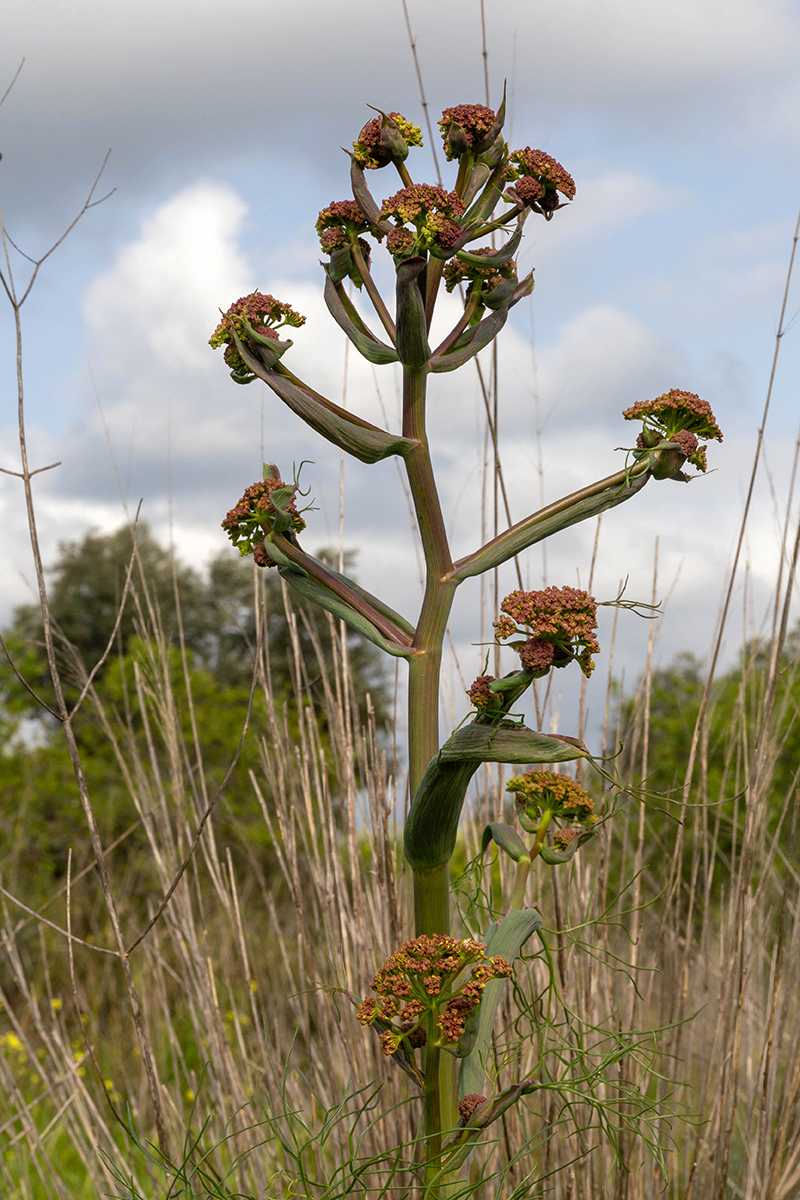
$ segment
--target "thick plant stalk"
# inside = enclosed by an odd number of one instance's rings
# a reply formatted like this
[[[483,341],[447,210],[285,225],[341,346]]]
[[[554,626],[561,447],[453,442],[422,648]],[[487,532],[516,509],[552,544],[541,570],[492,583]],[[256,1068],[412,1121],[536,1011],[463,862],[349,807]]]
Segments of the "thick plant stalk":
[[[483,1082],[495,1011],[515,957],[542,918],[524,902],[532,858],[554,867],[569,861],[592,834],[591,798],[576,784],[571,793],[557,773],[531,772],[513,781],[527,809],[520,821],[536,838],[529,849],[510,827],[494,823],[487,833],[519,866],[506,918],[484,939],[495,947],[488,967],[457,956],[468,946],[484,954],[484,942],[451,942],[449,867],[469,782],[482,762],[551,764],[589,756],[581,741],[529,731],[511,719],[516,703],[533,681],[575,661],[588,676],[596,643],[596,601],[585,592],[568,587],[512,593],[503,603],[497,641],[513,637],[521,668],[500,679],[480,675],[468,693],[477,712],[472,723],[441,743],[438,718],[442,649],[456,588],[465,580],[494,569],[536,543],[633,498],[651,479],[681,478],[686,461],[705,471],[705,449],[697,439],[722,438],[709,408],[696,395],[675,390],[625,411],[626,419],[642,419],[643,428],[622,469],[532,513],[457,561],[452,559],[425,428],[428,376],[457,369],[493,343],[513,307],[533,290],[533,273],[519,281],[514,257],[527,219],[534,212],[548,220],[576,193],[573,179],[553,157],[532,148],[511,152],[502,138],[505,98],[496,115],[486,106],[460,105],[446,110],[440,122],[447,158],[459,162],[454,190],[414,182],[405,164],[410,145],[421,145],[421,132],[395,112],[370,121],[353,144],[350,178],[354,200],[334,201],[318,215],[317,230],[326,253],[325,298],[329,313],[362,356],[374,365],[401,364],[403,415],[400,436],[379,428],[328,400],[289,371],[280,360],[292,343],[277,339],[280,325],[300,326],[306,319],[275,297],[254,293],[231,306],[210,341],[213,346],[227,345],[226,361],[239,384],[261,378],[285,404],[327,441],[369,464],[396,455],[405,469],[425,562],[424,595],[416,624],[304,553],[296,539],[305,524],[294,504],[298,486],[282,482],[275,466],[265,466],[265,482],[252,485],[223,522],[238,549],[279,570],[290,585],[409,666],[408,765],[411,806],[403,843],[413,882],[417,964],[398,993],[381,980],[381,1001],[359,1005],[359,1019],[379,1030],[385,1053],[402,1059],[423,1090],[424,1197],[433,1200],[454,1194],[455,1176],[487,1123],[540,1084],[526,1079],[491,1100],[473,1093]],[[394,317],[378,291],[359,234],[384,239],[397,273]],[[433,352],[427,339],[443,279],[448,289],[467,284],[463,313]],[[379,205],[367,187],[365,172],[392,163],[405,187]],[[347,278],[366,292],[390,343],[380,340],[362,318],[344,286]],[[501,227],[509,234],[503,247],[466,247]],[[446,974],[471,964],[456,1002]],[[430,962],[445,963],[451,955],[457,964],[432,975]],[[496,219],[491,216],[501,198],[509,207]],[[421,1072],[413,1065],[415,1050],[421,1049]],[[398,961],[410,962],[407,944]]]

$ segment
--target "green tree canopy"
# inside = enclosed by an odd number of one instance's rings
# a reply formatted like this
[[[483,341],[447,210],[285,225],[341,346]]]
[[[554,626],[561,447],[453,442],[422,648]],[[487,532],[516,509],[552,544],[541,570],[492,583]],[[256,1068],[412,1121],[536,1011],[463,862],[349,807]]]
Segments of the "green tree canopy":
[[[256,651],[256,582],[266,616],[270,689],[280,720],[296,731],[304,698],[297,695],[293,680],[297,666],[280,577],[224,549],[203,573],[176,560],[146,527],[138,527],[132,580],[112,649],[96,677],[94,690],[77,713],[74,727],[104,841],[107,845],[138,820],[132,792],[142,797],[192,790],[198,811],[220,785],[236,753],[247,709]],[[33,699],[4,658],[0,659],[0,804],[0,871],[46,884],[48,872],[64,870],[67,847],[86,849],[85,829],[74,778],[58,722]],[[62,545],[48,577],[53,627],[69,700],[75,701],[84,678],[104,654],[121,604],[134,545],[128,526],[109,534],[89,533],[82,540]],[[265,836],[248,772],[262,776],[260,741],[271,729],[264,689],[257,687],[250,733],[214,818],[236,844],[256,843]],[[326,672],[333,680],[333,640],[341,637],[340,626],[323,611],[292,597],[290,611],[300,652],[301,687],[312,694],[323,745],[329,740],[323,698]],[[40,614],[34,604],[18,607],[4,636],[19,671],[48,704],[54,705]],[[388,709],[386,679],[379,651],[351,630],[346,633],[352,685],[343,700],[365,717],[368,692],[380,726]],[[147,873],[148,848],[141,832],[124,843],[134,869]],[[191,704],[180,653],[180,626],[186,647]],[[177,729],[172,750],[164,728],[171,720]],[[176,745],[182,781],[175,785]],[[172,711],[165,716],[165,693]]]
[[[142,523],[136,531],[134,556],[133,532],[127,524],[109,535],[92,531],[78,541],[60,544],[57,559],[48,572],[48,592],[58,656],[67,683],[77,684],[84,668],[90,671],[105,653],[125,592],[125,581],[133,558],[131,580],[110,657],[126,656],[134,638],[146,639],[159,629],[168,643],[178,646],[181,631],[193,665],[208,671],[219,685],[250,689],[256,640],[254,566],[226,549],[212,559],[205,575],[174,557]],[[280,578],[275,571],[261,571],[273,694],[283,699],[291,693],[292,647]],[[52,700],[39,604],[19,605],[4,635],[23,674],[40,695]],[[386,717],[385,673],[379,652],[355,633],[348,631],[347,640],[354,691],[363,714],[364,695],[369,691],[380,725]],[[293,597],[292,606],[298,617],[298,636],[308,679],[313,688],[321,675],[315,641],[329,660],[331,626],[325,613]],[[0,703],[34,716],[35,706],[6,664],[0,665]]]

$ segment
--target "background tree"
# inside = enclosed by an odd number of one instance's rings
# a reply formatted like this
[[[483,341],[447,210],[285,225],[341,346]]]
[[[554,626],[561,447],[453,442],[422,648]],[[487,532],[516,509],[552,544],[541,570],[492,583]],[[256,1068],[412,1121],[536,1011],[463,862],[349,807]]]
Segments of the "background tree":
[[[206,786],[218,788],[235,754],[248,705],[256,652],[256,597],[252,564],[223,552],[212,560],[206,574],[175,559],[144,525],[136,531],[136,556],[127,595],[124,587],[133,552],[132,532],[127,525],[107,535],[92,531],[76,542],[61,544],[51,575],[51,606],[60,662],[73,702],[94,665],[102,659],[122,603],[122,612],[112,650],[95,678],[96,704],[90,693],[75,717],[75,731],[108,843],[135,826],[137,818],[100,710],[111,719],[123,749],[135,738],[142,758],[154,755],[153,733],[145,730],[137,699],[137,679],[154,688],[152,642],[157,636],[165,644],[174,694],[182,697],[175,716],[187,744],[192,741],[191,717],[180,650],[180,629],[182,625],[194,719],[202,734]],[[26,690],[4,657],[0,665],[0,734],[6,751],[0,756],[0,795],[5,801],[0,832],[0,872],[36,882],[36,896],[26,890],[28,904],[47,893],[52,877],[64,871],[68,847],[85,847],[77,785],[54,717]],[[239,849],[245,844],[269,856],[262,823],[257,817],[249,772],[262,773],[260,741],[268,729],[262,690],[255,690],[252,728],[215,815],[220,838]],[[278,572],[259,571],[259,594],[265,611],[271,694],[292,729],[299,719],[292,675],[298,668]],[[318,608],[297,598],[291,602],[305,693],[320,695],[326,671],[332,679],[333,638],[341,640],[340,626]],[[20,605],[3,635],[18,669],[46,704],[54,705],[38,605]],[[348,698],[363,722],[369,702],[381,737],[388,709],[387,677],[377,650],[349,629],[346,638],[353,690]],[[142,831],[129,834],[120,852],[145,881],[149,871],[147,846]],[[168,750],[155,739],[155,758],[165,768]],[[321,736],[327,737],[324,717],[319,718]]]

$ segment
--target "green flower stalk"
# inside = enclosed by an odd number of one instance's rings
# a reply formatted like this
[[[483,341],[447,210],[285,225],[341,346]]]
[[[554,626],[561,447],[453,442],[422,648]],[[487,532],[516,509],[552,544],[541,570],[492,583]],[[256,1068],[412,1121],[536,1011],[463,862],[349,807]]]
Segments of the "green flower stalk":
[[[550,220],[576,195],[575,180],[553,156],[529,147],[511,153],[503,138],[505,99],[497,112],[484,105],[458,104],[445,109],[439,122],[446,158],[458,167],[450,188],[412,180],[410,150],[423,144],[419,129],[397,112],[382,113],[365,124],[354,143],[349,169],[353,198],[334,201],[319,213],[316,226],[324,253],[324,297],[329,312],[360,355],[377,368],[392,364],[402,377],[401,429],[382,429],[332,401],[287,368],[277,329],[305,323],[289,305],[256,291],[229,307],[211,338],[237,383],[260,379],[307,425],[338,449],[372,465],[397,456],[412,499],[425,567],[425,594],[413,620],[305,552],[296,538],[304,523],[295,502],[297,484],[285,484],[274,466],[247,489],[222,523],[235,546],[263,565],[275,565],[290,586],[408,664],[408,762],[411,802],[403,840],[414,889],[415,935],[378,971],[358,1018],[380,1032],[384,1052],[422,1087],[425,1200],[453,1195],[455,1175],[481,1129],[540,1084],[528,1078],[490,1098],[481,1092],[499,997],[523,944],[542,922],[537,912],[524,906],[524,881],[536,856],[553,865],[569,860],[597,824],[591,800],[573,779],[549,770],[529,770],[508,783],[518,800],[522,829],[535,837],[529,848],[515,829],[497,823],[483,835],[518,862],[518,883],[509,911],[483,942],[458,940],[451,929],[449,866],[470,781],[483,762],[543,766],[590,756],[580,740],[526,729],[514,708],[533,681],[574,662],[588,678],[598,651],[595,598],[573,587],[513,592],[504,599],[495,627],[497,638],[518,656],[519,667],[501,679],[480,674],[468,692],[474,718],[441,742],[439,730],[439,689],[443,642],[456,590],[466,579],[484,574],[549,537],[633,499],[651,479],[681,478],[685,462],[705,471],[704,441],[722,438],[710,408],[694,394],[675,390],[627,409],[624,418],[642,420],[642,433],[620,469],[546,505],[456,560],[452,554],[427,436],[428,389],[438,373],[458,370],[494,342],[514,306],[531,293],[533,275],[517,280],[516,257],[531,212]],[[464,310],[437,348],[430,347],[429,332],[443,280],[448,291],[465,284]],[[384,298],[371,275],[371,258],[382,242],[397,279],[393,298]],[[403,186],[381,201],[372,196],[364,174],[394,164]],[[364,289],[383,332],[379,337],[351,300],[346,281]],[[484,243],[498,229],[507,241],[495,249]]]

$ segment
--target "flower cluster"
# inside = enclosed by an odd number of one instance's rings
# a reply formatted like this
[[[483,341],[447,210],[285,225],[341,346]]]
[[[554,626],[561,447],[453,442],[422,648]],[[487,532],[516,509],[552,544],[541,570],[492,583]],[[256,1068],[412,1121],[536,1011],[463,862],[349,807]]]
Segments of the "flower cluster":
[[[476,678],[467,693],[472,704],[479,712],[485,710],[492,701],[493,695],[489,685],[495,681],[495,677],[490,675],[484,675]]]
[[[444,935],[420,935],[399,948],[379,970],[370,985],[376,996],[368,996],[358,1007],[358,1019],[363,1026],[371,1025],[377,1020],[390,1026],[381,1033],[382,1048],[387,1055],[395,1053],[405,1038],[411,1046],[423,1044],[422,1034],[434,1034],[437,1045],[457,1043],[465,1031],[467,1019],[479,1005],[486,985],[491,979],[511,977],[512,965],[499,956],[486,958],[486,944],[468,939],[460,940]],[[456,986],[458,977],[470,965],[472,970],[464,982]]]
[[[276,469],[272,467],[274,474],[249,486],[235,506],[229,511],[221,524],[242,556],[252,553],[258,566],[272,565],[263,547],[265,532],[271,528],[279,511],[291,515],[290,531],[301,532],[307,524],[297,510],[294,499],[294,488],[282,481]],[[270,495],[278,489],[284,489],[280,510],[276,508]]]
[[[285,326],[301,327],[307,319],[285,303],[278,300],[271,295],[255,292],[236,300],[223,315],[208,343],[214,348],[226,345],[224,356],[225,362],[233,372],[245,374],[249,372],[234,343],[233,333],[252,349],[258,349],[245,323],[246,321],[255,337],[267,338],[278,343],[277,327]]]
[[[464,1096],[459,1102],[458,1109],[461,1120],[466,1123],[478,1106],[485,1103],[487,1099],[486,1095],[471,1093]]]
[[[699,444],[699,439],[723,441],[723,436],[709,404],[696,394],[677,389],[673,389],[653,400],[638,401],[621,414],[628,420],[642,420],[644,429],[637,439],[637,446],[641,449],[652,449],[662,440],[668,440],[680,446],[680,451],[664,452],[665,456],[672,454],[677,456],[673,474],[678,470],[684,459],[704,473],[707,468],[706,448]],[[666,468],[661,474],[668,474]]]
[[[446,108],[438,122],[443,137],[445,156],[449,161],[457,158],[467,150],[481,151],[488,148],[486,141],[497,120],[496,113],[487,106],[480,104],[463,104]]]
[[[445,249],[455,248],[463,232],[456,219],[464,213],[464,205],[455,191],[448,192],[442,187],[426,184],[415,184],[400,190],[383,202],[380,214],[381,218],[394,218],[399,227],[408,224],[414,225],[417,231],[415,242],[419,250],[426,250],[435,244]],[[395,230],[387,237],[387,244],[393,253],[410,253],[408,249],[397,249],[391,239]],[[404,239],[404,247],[413,245]]]
[[[523,828],[530,832],[536,831],[543,819],[554,817],[577,824],[585,829],[593,827],[599,821],[594,812],[594,802],[582,786],[569,776],[549,771],[534,770],[512,778],[506,783],[506,790],[515,795],[519,818]],[[577,830],[561,829],[556,832],[553,841],[559,849],[566,849],[578,835]]]
[[[364,169],[376,169],[386,166],[396,159],[403,161],[407,155],[409,146],[423,146],[422,130],[407,120],[399,112],[389,112],[384,119],[374,118],[363,127],[353,146],[355,161]]]
[[[548,219],[561,204],[559,193],[569,200],[574,199],[576,189],[574,179],[556,159],[542,151],[527,147],[511,154],[506,177],[513,181],[512,198],[518,198],[523,207],[532,205]]]
[[[322,249],[329,254],[349,243],[349,235],[370,231],[370,224],[355,200],[333,201],[319,212],[315,228],[319,236]],[[367,244],[361,243],[362,247]]]
[[[540,591],[514,591],[502,600],[500,617],[494,624],[498,639],[503,640],[519,635],[526,635],[524,641],[509,643],[519,655],[524,668],[541,671],[551,667],[562,667],[575,660],[588,677],[594,668],[592,654],[601,651],[596,637],[597,621],[597,605],[594,598],[581,589],[552,586]]]
[[[483,247],[469,252],[486,259],[486,264],[479,266],[471,262],[463,262],[457,257],[450,260],[445,267],[443,275],[447,292],[452,292],[460,282],[469,281],[467,293],[468,298],[477,287],[484,293],[490,293],[504,281],[517,278],[515,259],[510,259],[500,264],[490,261],[497,252],[493,247]]]

